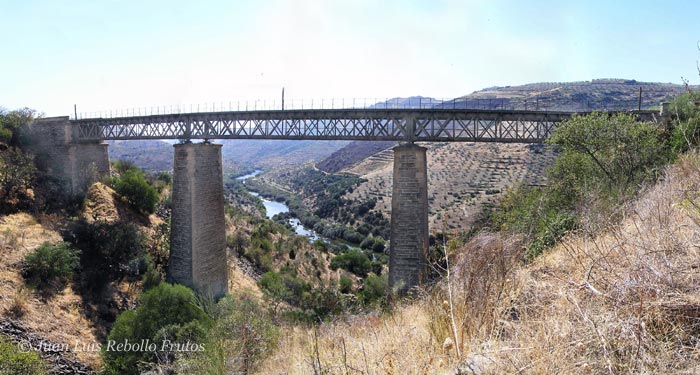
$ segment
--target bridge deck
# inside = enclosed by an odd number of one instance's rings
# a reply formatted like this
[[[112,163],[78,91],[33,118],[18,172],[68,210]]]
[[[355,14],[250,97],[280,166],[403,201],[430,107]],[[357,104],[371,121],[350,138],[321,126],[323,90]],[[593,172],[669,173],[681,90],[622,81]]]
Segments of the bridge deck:
[[[527,111],[509,110],[421,109],[336,109],[332,110],[287,110],[214,112],[83,119],[70,121],[77,127],[79,141],[153,139],[265,139],[403,141],[439,141],[540,143],[551,134],[558,123],[571,117],[576,112]],[[634,111],[642,121],[658,121],[659,113],[655,111]]]

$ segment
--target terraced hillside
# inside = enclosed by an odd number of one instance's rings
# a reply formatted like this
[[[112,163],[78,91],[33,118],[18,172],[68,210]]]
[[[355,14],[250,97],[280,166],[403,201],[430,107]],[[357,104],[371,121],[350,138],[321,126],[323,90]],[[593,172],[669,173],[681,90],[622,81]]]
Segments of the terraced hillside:
[[[638,108],[641,88],[641,108],[646,109],[659,106],[662,102],[685,92],[687,88],[682,84],[647,82],[625,79],[595,79],[591,81],[567,82],[543,82],[514,86],[494,87],[483,89],[442,104],[444,106],[455,106],[460,109],[466,106],[472,108],[508,108],[538,110],[571,111],[612,110],[629,110]]]
[[[515,184],[540,185],[546,183],[543,175],[544,170],[553,160],[554,155],[552,150],[542,145],[467,143],[436,143],[422,145],[428,148],[429,213],[431,231],[440,231],[444,225],[447,230],[455,229],[468,230],[484,207],[494,203],[503,192]],[[345,198],[363,201],[374,198],[378,201],[375,209],[389,216],[391,211],[393,156],[391,149],[386,149],[343,171],[361,176],[367,180]]]
[[[494,203],[504,191],[517,184],[544,184],[543,172],[553,159],[553,152],[543,146],[529,145],[456,143],[452,144],[428,144],[429,195],[430,225],[432,231],[438,231],[442,228],[468,230],[483,209]],[[445,107],[487,109],[512,108],[519,109],[569,111],[611,110],[637,109],[641,87],[641,108],[652,108],[686,91],[686,86],[679,84],[642,82],[624,79],[597,79],[592,81],[572,82],[547,82],[513,86],[488,88],[448,101],[436,102],[435,107]],[[331,172],[351,173],[368,180],[344,198],[362,200],[377,198],[376,209],[389,216],[392,186],[393,155],[390,148],[393,144],[376,144],[374,148],[364,146],[358,147],[352,143],[318,164],[319,168]],[[370,155],[361,161],[361,155]]]

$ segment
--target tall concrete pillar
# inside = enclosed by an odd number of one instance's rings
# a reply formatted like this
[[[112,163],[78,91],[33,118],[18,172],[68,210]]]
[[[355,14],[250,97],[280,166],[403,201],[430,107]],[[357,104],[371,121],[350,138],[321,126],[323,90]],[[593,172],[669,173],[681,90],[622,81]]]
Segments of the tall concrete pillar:
[[[428,219],[427,170],[426,148],[411,143],[394,147],[393,193],[392,198],[391,229],[390,260],[389,265],[389,284],[392,290],[402,293],[426,281],[427,271],[427,256],[429,244]]]
[[[77,126],[72,126],[68,116],[39,119],[35,120],[27,130],[30,141],[30,148],[36,156],[36,162],[39,167],[62,184],[66,193],[73,196],[84,194],[91,183],[104,180],[109,177],[108,145],[99,141],[80,142],[77,138]]]
[[[171,245],[168,272],[169,281],[183,284],[216,297],[224,295],[227,291],[227,269],[225,224],[221,145],[206,143],[175,144],[171,226]]]

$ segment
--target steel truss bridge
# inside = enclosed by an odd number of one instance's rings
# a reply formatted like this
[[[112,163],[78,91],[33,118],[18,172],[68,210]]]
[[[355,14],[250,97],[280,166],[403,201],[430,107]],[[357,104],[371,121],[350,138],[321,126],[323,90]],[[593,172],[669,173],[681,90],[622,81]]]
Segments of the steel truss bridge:
[[[341,140],[427,142],[445,142],[450,141],[475,142],[540,143],[550,136],[559,122],[566,120],[576,113],[584,114],[588,112],[569,112],[502,110],[431,109],[339,109],[240,111],[164,114],[109,118],[90,118],[70,121],[76,127],[79,141],[154,139],[180,139],[184,140],[201,139],[275,139],[298,140]],[[641,121],[661,122],[659,111],[633,111]]]

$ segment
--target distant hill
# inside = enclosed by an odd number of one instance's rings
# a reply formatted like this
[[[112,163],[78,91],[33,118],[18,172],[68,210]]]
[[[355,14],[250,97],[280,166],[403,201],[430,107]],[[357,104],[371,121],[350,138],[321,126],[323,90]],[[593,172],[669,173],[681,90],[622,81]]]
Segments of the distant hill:
[[[163,171],[171,171],[173,166],[173,144],[158,140],[132,140],[128,141],[107,141],[110,160],[122,160],[132,162],[144,170],[156,172]]]
[[[344,141],[314,141],[270,140],[220,140],[214,142],[223,144],[222,155],[225,174],[241,174],[254,168],[258,168],[266,170],[281,168],[321,161],[350,142]],[[132,162],[141,168],[148,171],[172,171],[173,163],[173,143],[157,140],[136,140],[134,141],[108,141],[110,160],[124,160]]]
[[[224,159],[245,166],[266,170],[291,167],[321,161],[348,144],[348,141],[268,140],[223,140],[216,142],[224,145],[222,152]]]
[[[367,107],[367,108],[378,109],[407,108],[428,108],[435,107],[441,104],[443,101],[435,98],[419,96],[412,96],[410,97],[398,97],[385,100],[386,101],[379,102]]]
[[[445,223],[448,229],[468,230],[483,208],[494,204],[502,193],[515,184],[538,185],[545,184],[544,171],[554,158],[552,150],[541,145],[533,145],[469,143],[429,143],[428,147],[430,224],[434,231]],[[449,101],[435,101],[433,108],[510,109],[569,111],[616,110],[636,109],[639,104],[639,90],[642,89],[642,109],[648,109],[685,92],[686,88],[680,84],[639,82],[634,80],[612,79],[602,79],[584,82],[558,83],[535,83],[518,86],[496,87],[487,88]],[[342,172],[356,174],[367,180],[345,198],[361,200],[377,199],[376,210],[383,212],[386,216],[390,215],[392,186],[393,155],[389,149],[396,142],[353,142],[317,164],[318,168],[328,172]],[[415,99],[399,98],[386,101],[391,109],[395,103],[415,103]]]
[[[595,79],[591,81],[569,82],[548,82],[534,83],[516,86],[494,87],[483,89],[447,102],[440,103],[435,107],[475,108],[484,109],[519,109],[565,111],[618,110],[630,110],[638,108],[641,87],[641,109],[657,108],[662,102],[686,92],[685,86],[680,84],[666,83],[643,82],[625,79]]]

